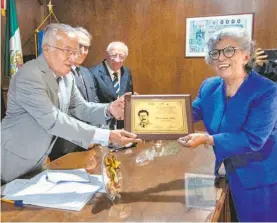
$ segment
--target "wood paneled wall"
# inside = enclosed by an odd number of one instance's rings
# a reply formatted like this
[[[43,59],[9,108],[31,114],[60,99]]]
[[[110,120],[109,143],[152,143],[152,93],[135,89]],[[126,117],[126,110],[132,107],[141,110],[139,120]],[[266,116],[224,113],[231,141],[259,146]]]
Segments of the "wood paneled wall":
[[[24,56],[25,55],[29,55],[34,54],[35,50],[34,49],[34,38],[32,38],[26,43],[28,39],[33,35],[36,28],[40,23],[46,12],[45,11],[45,7],[44,7],[40,5],[40,1],[36,0],[15,0],[17,12],[18,21],[20,29],[21,39],[23,51]],[[7,80],[3,79],[4,65],[5,40],[5,35],[6,17],[1,17],[1,72],[2,82],[5,88],[6,88],[8,84]],[[46,0],[41,0],[41,4],[42,2]],[[26,44],[24,45],[25,42]]]
[[[205,63],[204,58],[184,58],[185,49],[186,17],[192,17],[247,13],[255,13],[254,22],[254,38],[257,42],[257,45],[263,48],[270,48],[277,47],[277,0],[225,0],[81,0],[77,1],[71,0],[53,0],[54,9],[59,18],[62,22],[70,24],[74,26],[84,26],[93,36],[92,49],[84,65],[89,67],[98,63],[103,59],[106,47],[109,42],[116,40],[124,41],[129,46],[129,55],[125,64],[130,67],[133,73],[134,87],[137,92],[141,94],[172,94],[189,93],[194,98],[197,94],[199,87],[204,79],[210,76],[214,75],[213,70]],[[201,125],[197,125],[195,129],[203,129]]]
[[[277,47],[277,0],[176,0],[52,0],[54,7],[54,11],[61,23],[67,23],[73,26],[83,26],[93,35],[92,48],[85,62],[86,66],[90,67],[101,62],[104,56],[106,47],[109,42],[116,40],[124,41],[129,46],[129,55],[125,64],[132,69],[133,75],[135,91],[141,94],[162,94],[189,93],[194,98],[197,94],[200,85],[206,77],[214,75],[213,71],[206,64],[203,58],[184,58],[185,46],[185,22],[187,17],[194,17],[246,13],[254,13],[254,38],[257,42],[258,47],[269,48]],[[36,14],[41,11],[34,5],[38,2],[34,0],[17,0],[17,8],[21,7],[24,1],[28,6],[24,10],[20,9],[18,12],[23,43],[29,35],[31,31],[27,26],[34,26],[34,19],[26,20],[25,15],[36,18]]]
[[[189,93],[196,97],[199,86],[206,77],[213,75],[213,71],[205,63],[203,58],[184,58],[185,40],[185,21],[187,17],[192,17],[218,15],[245,13],[255,13],[254,37],[257,41],[258,45],[264,48],[271,48],[277,46],[277,0],[213,0],[80,0],[76,1],[72,0],[52,0],[55,12],[61,21],[76,26],[82,26],[88,29],[93,36],[92,49],[85,63],[89,67],[100,62],[103,58],[107,44],[111,41],[116,40],[124,41],[129,46],[129,55],[125,64],[132,69],[134,77],[134,82],[135,90],[141,94],[182,93]]]

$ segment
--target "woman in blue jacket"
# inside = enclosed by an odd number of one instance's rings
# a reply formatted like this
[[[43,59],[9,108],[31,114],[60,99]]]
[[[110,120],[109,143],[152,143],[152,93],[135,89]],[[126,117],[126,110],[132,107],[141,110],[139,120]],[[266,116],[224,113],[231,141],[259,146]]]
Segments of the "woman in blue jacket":
[[[234,200],[235,208],[240,221],[277,221],[277,85],[272,81],[260,75],[252,70],[253,63],[254,49],[253,44],[245,31],[239,28],[228,28],[215,33],[208,42],[208,51],[206,56],[206,60],[215,70],[218,76],[206,79],[203,83],[200,89],[197,97],[193,102],[193,117],[195,122],[202,120],[207,130],[208,134],[196,133],[188,135],[179,139],[179,143],[188,148],[195,148],[201,144],[212,145],[214,149],[216,159],[215,166],[215,173],[217,174],[219,166],[223,163],[225,167],[232,196]]]

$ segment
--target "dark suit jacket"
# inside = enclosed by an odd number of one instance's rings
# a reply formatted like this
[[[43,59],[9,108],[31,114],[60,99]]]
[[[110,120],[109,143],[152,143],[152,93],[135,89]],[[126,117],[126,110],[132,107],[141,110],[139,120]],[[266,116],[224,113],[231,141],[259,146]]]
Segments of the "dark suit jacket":
[[[92,75],[89,69],[85,67],[80,66],[80,72],[83,77],[84,82],[86,90],[85,93],[81,86],[82,82],[81,84],[80,79],[76,78],[75,77],[76,83],[76,84],[82,95],[86,101],[90,102],[94,102],[98,103],[99,101],[99,99],[98,99],[95,87],[94,79],[90,77],[92,76]]]
[[[90,69],[91,72],[93,76],[97,95],[98,98],[100,103],[109,103],[114,101],[118,98],[117,97],[111,78],[109,73],[105,65],[104,60],[103,62],[91,68]],[[120,88],[119,95],[124,95],[124,93],[129,92],[133,92],[133,88],[132,75],[130,69],[124,66],[121,69]],[[117,128],[122,128],[125,126],[124,125],[123,121],[118,121]],[[85,80],[88,81],[88,78]],[[89,81],[92,82],[92,80]]]
[[[255,70],[260,74],[264,76],[277,83],[277,63],[270,61],[269,61],[262,66],[263,67],[257,66],[255,68]]]

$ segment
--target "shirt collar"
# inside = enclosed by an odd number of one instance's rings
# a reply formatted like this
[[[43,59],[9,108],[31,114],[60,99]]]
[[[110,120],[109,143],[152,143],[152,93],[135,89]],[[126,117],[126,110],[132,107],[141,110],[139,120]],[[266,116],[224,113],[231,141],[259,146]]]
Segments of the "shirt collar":
[[[117,71],[113,71],[111,67],[109,65],[106,60],[104,62],[107,68],[110,75],[111,75],[115,72],[118,74],[119,77],[121,73],[121,69],[117,70]]]

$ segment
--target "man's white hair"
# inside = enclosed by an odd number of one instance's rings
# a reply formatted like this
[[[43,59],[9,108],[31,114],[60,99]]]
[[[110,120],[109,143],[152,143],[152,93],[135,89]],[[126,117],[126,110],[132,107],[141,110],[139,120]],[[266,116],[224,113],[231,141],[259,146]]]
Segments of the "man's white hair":
[[[54,46],[56,45],[56,41],[60,38],[59,33],[63,32],[64,33],[73,38],[76,38],[76,34],[75,33],[74,28],[69,25],[60,23],[51,23],[45,28],[42,42],[42,46],[46,45],[50,45]]]
[[[85,28],[81,27],[77,27],[76,26],[75,31],[77,34],[78,36],[79,34],[79,33],[84,35],[87,39],[89,44],[91,44],[92,35],[91,37],[91,35]]]
[[[110,53],[111,49],[119,47],[123,49],[125,53],[126,58],[128,55],[128,48],[126,44],[122,42],[118,41],[114,41],[116,42],[111,42],[107,47],[106,52]]]

